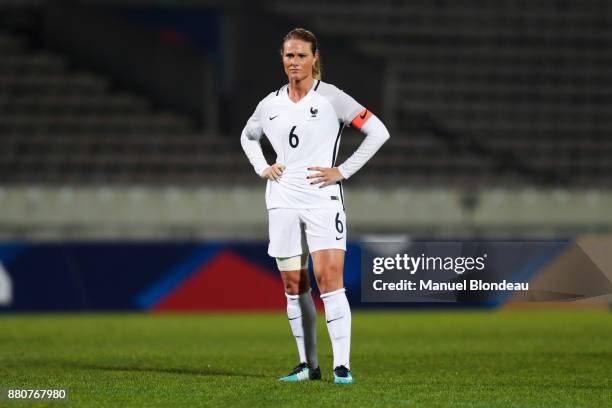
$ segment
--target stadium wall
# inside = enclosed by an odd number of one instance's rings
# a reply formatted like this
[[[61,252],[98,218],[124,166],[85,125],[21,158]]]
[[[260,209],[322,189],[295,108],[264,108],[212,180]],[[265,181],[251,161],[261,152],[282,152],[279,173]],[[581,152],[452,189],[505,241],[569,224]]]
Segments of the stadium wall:
[[[104,186],[6,186],[0,189],[0,239],[53,240],[80,239],[151,239],[168,240],[201,239],[266,239],[268,234],[263,183],[255,183],[252,187]],[[483,237],[506,238],[554,238],[575,236],[586,233],[612,233],[612,192],[598,190],[517,188],[513,189],[493,188],[476,190],[445,188],[347,188],[344,196],[351,238],[373,234],[392,234],[432,236],[451,238]]]

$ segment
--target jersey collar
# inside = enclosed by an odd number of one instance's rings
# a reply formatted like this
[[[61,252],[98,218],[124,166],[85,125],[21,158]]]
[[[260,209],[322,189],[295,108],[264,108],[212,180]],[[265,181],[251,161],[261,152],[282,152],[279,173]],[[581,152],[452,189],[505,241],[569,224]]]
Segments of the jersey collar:
[[[298,105],[302,104],[305,100],[309,100],[314,92],[318,87],[320,82],[322,81],[315,79],[311,87],[306,95],[301,99],[297,102],[292,101],[289,97],[288,92],[288,88],[289,84],[286,85],[284,91],[280,91],[283,93],[283,97],[289,102],[293,105]]]

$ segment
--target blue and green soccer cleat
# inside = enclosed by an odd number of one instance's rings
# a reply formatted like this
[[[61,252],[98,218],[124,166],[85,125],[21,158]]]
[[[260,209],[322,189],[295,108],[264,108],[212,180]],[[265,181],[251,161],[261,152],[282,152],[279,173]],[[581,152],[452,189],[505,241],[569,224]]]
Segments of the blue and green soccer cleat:
[[[320,367],[311,368],[309,364],[303,362],[298,365],[286,376],[279,378],[280,381],[288,382],[292,382],[314,380],[320,380],[321,376]]]
[[[334,383],[339,384],[354,384],[354,381],[355,382],[353,378],[352,373],[349,369],[344,366],[339,366],[334,369]]]

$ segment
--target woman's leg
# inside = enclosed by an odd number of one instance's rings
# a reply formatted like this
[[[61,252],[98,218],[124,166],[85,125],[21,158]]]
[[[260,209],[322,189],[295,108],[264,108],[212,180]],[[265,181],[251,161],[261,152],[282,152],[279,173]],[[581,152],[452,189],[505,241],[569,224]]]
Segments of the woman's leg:
[[[308,269],[300,269],[302,270],[281,271],[281,278],[282,278],[286,294],[291,295],[298,295],[303,294],[308,291],[311,287],[308,274]]]
[[[287,315],[292,332],[295,338],[301,363],[306,362],[313,368],[317,368],[319,364],[318,362],[316,338],[316,309],[311,294],[311,288],[307,269],[300,270],[295,270],[281,271],[281,276],[284,284],[287,301]]]
[[[345,251],[340,249],[322,249],[311,253],[313,263],[314,273],[320,293],[323,294],[335,291],[344,287],[343,280],[343,276]]]
[[[287,302],[287,310],[288,320],[298,348],[300,365],[288,375],[280,379],[283,381],[301,381],[313,379],[320,379],[316,346],[316,310],[312,299],[308,274],[308,250],[303,225],[299,218],[299,212],[292,209],[277,208],[269,210],[269,229],[270,241],[268,249],[268,254],[276,259],[284,285]]]
[[[324,249],[310,253],[313,261],[314,272],[324,305],[327,325],[332,345],[334,360],[334,369],[342,365],[350,370],[350,347],[351,325],[351,312],[343,284],[343,275],[345,251],[340,249]]]

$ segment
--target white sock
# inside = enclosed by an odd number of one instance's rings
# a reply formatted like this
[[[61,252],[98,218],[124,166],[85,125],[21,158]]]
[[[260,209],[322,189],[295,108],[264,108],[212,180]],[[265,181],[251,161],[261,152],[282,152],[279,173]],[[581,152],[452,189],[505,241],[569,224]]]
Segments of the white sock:
[[[316,309],[311,294],[311,288],[308,291],[300,295],[292,295],[286,294],[287,300],[287,314],[292,332],[296,340],[300,362],[307,362],[313,369],[319,366],[318,362],[316,336]]]
[[[321,295],[325,308],[325,313],[327,325],[332,345],[334,362],[333,364],[334,368],[343,365],[350,369],[350,364],[349,360],[350,356],[351,318],[351,313],[349,304],[345,292],[345,287],[338,290]]]

